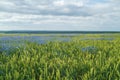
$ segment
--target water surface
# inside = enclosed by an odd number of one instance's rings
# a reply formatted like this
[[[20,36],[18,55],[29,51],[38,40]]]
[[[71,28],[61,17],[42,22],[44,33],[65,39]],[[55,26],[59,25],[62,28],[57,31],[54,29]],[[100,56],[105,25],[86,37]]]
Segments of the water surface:
[[[60,34],[62,35],[58,34],[56,35],[57,34],[52,34],[48,36],[1,36],[0,39],[0,52],[4,51],[8,52],[13,49],[14,51],[14,48],[17,48],[21,46],[24,46],[24,43],[27,41],[31,42],[35,42],[39,44],[45,44],[46,42],[53,41],[53,42],[56,41],[68,42],[69,41],[73,38],[71,37],[79,36],[75,34]],[[87,37],[86,35],[82,35],[83,36],[85,37],[79,38],[77,39],[82,40],[109,40],[110,41],[115,39],[112,37]],[[85,47],[87,48],[82,48],[83,53],[85,51],[91,51],[96,48],[92,47]],[[81,34],[79,35],[80,36],[81,36]],[[92,46],[91,44],[90,46]]]

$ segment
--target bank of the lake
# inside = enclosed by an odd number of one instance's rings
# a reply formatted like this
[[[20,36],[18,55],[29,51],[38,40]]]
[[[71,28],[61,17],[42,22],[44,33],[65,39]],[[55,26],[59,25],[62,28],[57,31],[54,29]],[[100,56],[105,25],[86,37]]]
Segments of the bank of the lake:
[[[69,37],[72,39],[65,41],[57,40],[53,41],[54,39],[52,41],[48,41],[43,44],[41,44],[35,41],[26,41],[25,38],[23,39],[24,43],[23,45],[10,50],[9,52],[3,51],[0,52],[0,80],[119,80],[120,78],[120,39],[119,34],[86,34],[84,35],[80,35]],[[12,44],[11,41],[17,40],[17,37],[20,41],[21,37],[20,35],[19,39],[18,36],[12,36],[12,38],[9,34],[10,39],[11,39],[15,39],[10,41],[7,37],[8,41],[8,42]],[[6,37],[5,39],[3,35],[0,41],[0,42],[5,41]],[[62,36],[62,38],[68,38],[68,36]],[[37,40],[38,39],[40,39],[38,37],[42,37],[37,35]],[[21,45],[23,43],[17,42]],[[22,38],[25,37],[22,34]],[[30,36],[28,37],[32,37],[34,36]],[[35,39],[35,38],[36,37],[32,38]],[[16,45],[16,43],[13,44]]]

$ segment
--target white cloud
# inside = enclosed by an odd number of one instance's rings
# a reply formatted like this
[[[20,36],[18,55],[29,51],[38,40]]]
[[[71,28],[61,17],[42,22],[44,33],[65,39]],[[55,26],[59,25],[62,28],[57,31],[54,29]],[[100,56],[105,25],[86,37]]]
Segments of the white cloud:
[[[61,7],[71,5],[79,7],[83,7],[88,0],[84,1],[86,0],[74,0],[76,1],[70,0],[56,0],[58,1],[54,1],[53,4],[55,6]]]
[[[1,0],[0,3],[2,6],[15,6],[14,3],[7,1],[5,1]]]
[[[64,6],[65,5],[65,1],[63,0],[58,0],[60,1],[55,1],[54,0],[53,5],[58,6]]]
[[[11,26],[15,26],[20,27],[17,29],[28,29],[26,28],[22,28],[26,26],[32,29],[36,28],[40,29],[44,29],[46,28],[50,29],[49,27],[50,25],[51,29],[67,29],[67,28],[71,30],[75,28],[77,30],[82,30],[80,29],[86,30],[84,29],[90,30],[95,29],[93,30],[106,29],[110,29],[111,26],[112,30],[114,26],[118,28],[117,30],[120,29],[119,27],[120,25],[120,4],[119,6],[120,1],[113,1],[115,0],[105,2],[105,3],[98,1],[100,2],[96,2],[93,0],[36,0],[38,1],[30,0],[24,0],[26,1],[18,0],[1,0],[0,3],[0,30],[4,28],[2,27],[5,26],[10,26],[8,27],[10,28],[6,27],[3,29],[8,28],[9,29],[14,27]],[[93,3],[91,5],[91,1],[95,3]],[[40,26],[44,26],[45,27],[40,27]],[[29,27],[30,26],[32,27]]]

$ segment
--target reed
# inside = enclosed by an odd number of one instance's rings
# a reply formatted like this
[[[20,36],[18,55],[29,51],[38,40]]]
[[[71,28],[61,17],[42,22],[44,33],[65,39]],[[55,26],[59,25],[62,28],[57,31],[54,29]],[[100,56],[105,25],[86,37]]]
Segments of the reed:
[[[120,78],[120,39],[117,34],[117,36],[114,36],[114,40],[80,40],[81,37],[78,36],[73,38],[71,41],[65,42],[57,41],[53,42],[49,42],[45,44],[39,44],[31,42],[25,42],[24,47],[23,46],[15,49],[8,55],[5,55],[5,52],[1,52],[0,55],[0,80],[119,80]],[[89,37],[93,35],[88,35]],[[99,34],[98,37],[101,37]],[[95,37],[97,36],[96,34]]]

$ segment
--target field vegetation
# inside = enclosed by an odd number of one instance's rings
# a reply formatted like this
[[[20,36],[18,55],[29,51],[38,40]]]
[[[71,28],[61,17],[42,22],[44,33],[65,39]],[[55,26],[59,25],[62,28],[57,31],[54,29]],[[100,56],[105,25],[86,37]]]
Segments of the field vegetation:
[[[3,51],[0,52],[0,80],[119,80],[120,78],[120,39],[119,34],[111,34],[107,35],[101,34],[85,34],[87,35],[83,35],[71,37],[71,40],[66,42],[60,41],[51,41],[44,44],[39,44],[36,42],[31,42],[25,41],[24,46],[20,46],[9,52],[9,54],[5,54],[7,53]]]

